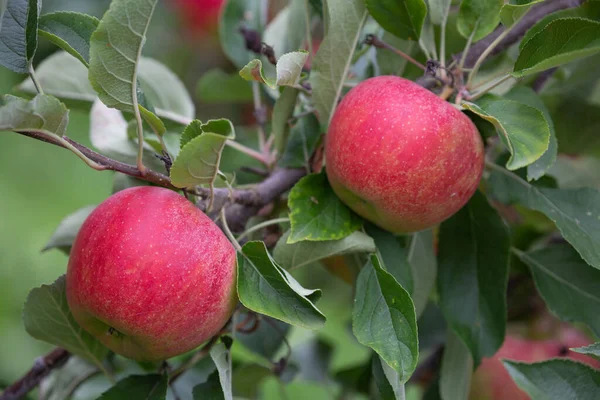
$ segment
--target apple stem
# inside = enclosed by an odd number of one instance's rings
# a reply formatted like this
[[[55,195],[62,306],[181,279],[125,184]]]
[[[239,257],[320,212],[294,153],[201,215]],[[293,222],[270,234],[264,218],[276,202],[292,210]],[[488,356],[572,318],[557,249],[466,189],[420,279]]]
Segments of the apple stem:
[[[226,235],[236,250],[236,251],[241,252],[242,249],[240,245],[232,233],[227,223],[225,211],[225,207],[222,207],[219,213],[221,221],[223,231]]]
[[[238,236],[237,241],[239,242],[245,238],[250,234],[254,232],[269,226],[282,223],[288,222],[291,220],[288,218],[275,218],[277,219],[272,219],[258,224],[251,227]]]

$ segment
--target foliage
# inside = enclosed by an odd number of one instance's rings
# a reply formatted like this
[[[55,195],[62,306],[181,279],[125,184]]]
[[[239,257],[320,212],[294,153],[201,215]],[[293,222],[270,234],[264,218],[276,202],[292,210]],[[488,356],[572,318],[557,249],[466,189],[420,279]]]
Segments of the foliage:
[[[55,371],[42,385],[42,393],[64,393],[71,398],[193,399],[272,398],[329,398],[343,394],[357,398],[420,398],[432,394],[448,400],[468,397],[473,369],[499,349],[517,310],[528,309],[521,323],[527,324],[549,311],[554,320],[578,324],[600,338],[600,197],[597,173],[582,173],[578,163],[596,166],[600,148],[589,127],[599,127],[600,77],[588,64],[600,53],[600,1],[590,0],[578,7],[554,12],[550,1],[461,0],[460,4],[444,0],[290,0],[270,18],[263,1],[227,0],[218,20],[219,44],[232,65],[213,68],[197,78],[196,97],[205,104],[236,104],[240,109],[252,103],[256,124],[207,116],[197,109],[183,79],[161,62],[141,55],[151,36],[157,0],[113,0],[101,20],[83,13],[63,11],[42,14],[41,0],[0,0],[0,65],[28,77],[0,99],[0,128],[68,149],[95,170],[117,170],[116,190],[148,182],[182,192],[220,224],[238,249],[237,290],[240,304],[232,320],[203,348],[160,365],[140,365],[112,354],[74,321],[66,300],[64,277],[31,291],[23,310],[23,322],[30,336],[68,350],[76,360]],[[356,215],[337,197],[324,172],[323,145],[335,108],[351,86],[380,74],[394,74],[418,81],[473,119],[486,141],[486,169],[479,190],[458,213],[431,230],[398,236],[383,230]],[[598,398],[600,384],[599,371],[565,359],[535,363],[503,362],[513,381],[533,398]],[[68,253],[82,223],[94,206],[73,210],[58,226],[43,250],[58,249]],[[72,110],[90,114],[90,140],[99,154],[66,136]],[[429,368],[441,345],[445,350],[431,375],[440,379],[411,379],[419,368]],[[60,50],[37,63],[38,38],[46,39]],[[322,278],[321,266],[352,286]],[[597,343],[574,350],[598,358]],[[513,288],[521,281],[536,289],[524,296]],[[435,305],[444,324],[432,324],[428,312]],[[243,177],[248,169],[267,177],[261,182]],[[65,376],[80,380],[74,388],[68,387]],[[76,372],[68,369],[79,362],[87,367]],[[362,41],[373,34],[372,47]]]

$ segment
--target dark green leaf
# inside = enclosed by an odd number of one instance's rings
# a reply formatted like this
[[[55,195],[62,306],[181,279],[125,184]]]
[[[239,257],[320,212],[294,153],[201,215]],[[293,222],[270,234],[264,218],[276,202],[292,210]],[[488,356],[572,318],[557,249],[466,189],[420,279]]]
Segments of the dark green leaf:
[[[563,400],[567,399],[588,400],[596,400],[600,394],[600,371],[591,368],[583,364],[565,359],[555,359],[539,363],[529,364],[505,360],[504,365],[517,385],[534,399],[545,400]]]
[[[600,319],[597,314],[600,307],[600,271],[593,268],[586,264],[572,247],[567,245],[560,245],[546,248],[527,253],[516,252],[520,259],[530,267],[537,289],[552,312],[559,316],[562,320],[582,322],[587,324],[596,334],[600,336]]]
[[[440,369],[440,378],[439,387],[441,399],[465,399],[469,398],[469,394],[473,369],[473,359],[468,349],[460,338],[450,330],[444,349]]]
[[[1,19],[0,24],[0,64],[9,69],[17,73],[28,73],[30,64],[37,48],[37,38],[38,18],[41,7],[41,1],[35,0],[6,0],[5,9],[0,15]]]
[[[243,305],[249,309],[283,321],[290,324],[310,329],[320,328],[325,322],[325,317],[310,300],[315,295],[319,295],[318,291],[313,291],[302,288],[295,279],[275,263],[269,254],[263,242],[248,242],[243,248],[238,263],[238,277],[237,285],[239,298]]]
[[[62,136],[65,134],[68,122],[68,111],[65,106],[57,99],[51,96],[45,95],[38,95],[31,100],[24,99],[9,95],[4,95],[0,100],[0,130],[9,130],[29,132],[38,132],[50,136]]]
[[[312,90],[312,99],[322,126],[327,127],[340,97],[356,45],[361,37],[362,27],[366,19],[367,15],[363,0],[329,0],[325,3],[329,17],[328,31],[313,61],[310,79]]]
[[[96,91],[101,101],[110,107],[133,113],[139,104],[143,106],[143,102],[138,100],[138,65],[141,55],[141,51],[157,0],[113,0],[109,9],[101,20],[97,29],[92,35],[90,43],[90,53],[89,80]]]
[[[47,243],[41,251],[46,251],[55,248],[70,248],[75,239],[80,228],[84,221],[95,208],[97,206],[89,206],[82,208],[64,218],[56,229]]]
[[[338,198],[329,184],[324,173],[309,175],[301,179],[294,187],[290,193],[288,203],[290,209],[291,231],[287,242],[291,244],[305,240],[314,241],[335,240],[342,239],[358,229],[362,224],[362,219],[355,214]]]
[[[588,355],[597,359],[600,360],[600,342],[596,342],[587,346],[577,348],[573,348],[570,350],[583,354]]]
[[[180,152],[171,169],[170,174],[171,180],[174,185],[182,188],[195,186],[201,184],[206,184],[213,185],[219,171],[219,166],[221,158],[221,154],[227,140],[232,140],[236,137],[233,126],[229,120],[222,119],[220,120],[212,120],[200,126],[202,133],[186,143]],[[189,139],[193,134],[197,133],[198,122],[193,121],[184,133],[185,139]]]
[[[365,0],[366,6],[371,16],[386,30],[403,39],[408,39],[416,41],[419,39],[424,20],[427,13],[427,7],[424,0]]]
[[[238,73],[232,74],[228,74],[220,69],[211,69],[202,75],[197,84],[196,91],[199,100],[206,103],[214,103],[219,104],[224,103],[228,104],[237,103],[247,103],[251,102],[253,98],[251,86],[247,81],[240,77]]]
[[[421,315],[425,309],[430,295],[435,285],[437,272],[437,263],[434,245],[434,238],[432,230],[426,230],[413,234],[408,251],[408,261],[411,267],[412,271],[413,284],[412,297],[415,307],[417,318]]]
[[[556,162],[558,146],[553,123],[548,109],[538,95],[532,89],[525,87],[516,87],[506,94],[505,97],[534,108],[541,112],[549,129],[550,135],[548,148],[541,157],[537,159],[534,163],[527,166],[527,174],[528,180],[535,180],[541,178],[552,166]]]
[[[43,285],[30,291],[23,309],[23,319],[26,331],[33,337],[64,348],[71,352],[91,361],[102,370],[102,361],[109,351],[103,345],[79,326],[74,319],[69,309],[66,296],[66,280],[63,274],[51,285]]]
[[[299,119],[291,129],[289,138],[283,154],[278,164],[282,167],[293,168],[308,168],[310,163],[310,159],[317,145],[321,136],[320,126],[318,121],[314,114],[310,114]]]
[[[550,129],[544,115],[540,110],[517,101],[500,98],[493,96],[485,96],[475,103],[463,102],[464,107],[490,122],[495,126],[499,136],[510,152],[511,156],[506,165],[508,169],[513,170],[526,166],[535,162],[548,150],[550,141]]]
[[[290,87],[285,87],[280,96],[276,101],[273,110],[272,116],[271,131],[275,138],[275,147],[280,154],[282,154],[286,146],[290,129],[290,124],[288,122],[294,111],[299,92],[298,89]]]
[[[475,42],[486,36],[494,30],[500,22],[500,11],[504,3],[503,0],[463,0],[461,3],[457,23],[457,27],[459,32],[463,37],[468,38],[472,36],[472,41]]]
[[[411,267],[408,261],[406,249],[400,239],[393,234],[378,227],[368,222],[365,226],[366,233],[373,238],[382,265],[387,272],[389,272],[408,293],[414,293],[413,278]]]
[[[225,400],[233,400],[232,389],[232,363],[229,349],[222,343],[218,343],[212,347],[210,351],[210,355],[217,368],[221,390]]]
[[[438,282],[439,303],[443,313],[450,326],[465,343],[471,352],[476,365],[480,363],[481,358],[491,356],[499,349],[504,339],[506,324],[506,296],[510,239],[507,227],[498,214],[488,203],[484,195],[477,191],[469,202],[456,214],[442,224],[440,230]]]
[[[46,38],[56,45],[81,61],[87,68],[89,65],[90,43],[91,36],[98,26],[99,20],[92,16],[75,12],[60,11],[41,16],[39,20],[39,31],[40,35]]]
[[[194,387],[193,392],[193,396],[194,400],[225,400],[224,394],[219,380],[219,376],[217,371],[214,371],[209,377],[207,381]]]
[[[254,319],[259,317],[252,313],[245,311],[234,314],[233,323],[236,326],[241,323],[245,322],[244,329],[236,331],[235,336],[236,343],[241,343],[245,348],[268,359],[273,357],[283,344],[285,337],[291,326],[280,321],[263,315],[260,320]],[[257,329],[251,329],[257,321],[258,323]],[[246,322],[250,315],[254,315],[255,317]],[[245,331],[250,329],[251,332]]]
[[[223,7],[219,23],[219,36],[222,50],[235,66],[240,69],[254,58],[254,54],[247,50],[243,36],[239,33],[240,25],[251,30],[260,31],[266,21],[261,21],[261,17],[260,0],[228,0]]]
[[[513,76],[520,77],[535,73],[592,55],[600,50],[600,22],[579,18],[563,18],[552,21],[527,41],[521,49],[514,68]]]
[[[102,394],[98,400],[162,400],[166,399],[167,388],[168,384],[168,375],[149,374],[151,375],[136,375],[130,376],[120,381],[113,387]]]
[[[373,349],[390,366],[399,374],[398,382],[403,385],[415,370],[418,357],[418,342],[415,310],[410,296],[392,276],[382,268],[377,257],[373,255],[368,263],[361,271],[357,280],[355,298],[353,310],[353,332],[360,343]]]
[[[489,180],[491,192],[496,199],[506,204],[519,203],[528,208],[542,212],[555,223],[565,239],[572,244],[588,264],[600,269],[600,191],[593,189],[578,189],[564,190],[548,188],[539,188],[531,185],[517,175],[510,172],[498,166],[494,166]]]

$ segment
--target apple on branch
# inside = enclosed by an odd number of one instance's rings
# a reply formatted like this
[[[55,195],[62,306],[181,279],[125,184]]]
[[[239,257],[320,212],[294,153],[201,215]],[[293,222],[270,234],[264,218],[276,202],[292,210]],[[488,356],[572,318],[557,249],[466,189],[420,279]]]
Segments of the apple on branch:
[[[82,327],[115,353],[140,361],[163,360],[192,350],[218,333],[230,318],[237,302],[236,289],[236,253],[232,245],[216,224],[190,202],[175,192],[159,187],[134,187],[114,194],[97,207],[83,224],[73,245],[68,266],[66,287],[68,304],[75,319]]]
[[[328,178],[336,194],[356,213],[383,228],[395,233],[406,233],[422,230],[438,224],[455,213],[466,203],[476,190],[483,172],[484,160],[483,142],[477,129],[467,116],[434,94],[411,81],[393,76],[380,76],[363,81],[345,96],[333,115],[326,139],[326,165]]]

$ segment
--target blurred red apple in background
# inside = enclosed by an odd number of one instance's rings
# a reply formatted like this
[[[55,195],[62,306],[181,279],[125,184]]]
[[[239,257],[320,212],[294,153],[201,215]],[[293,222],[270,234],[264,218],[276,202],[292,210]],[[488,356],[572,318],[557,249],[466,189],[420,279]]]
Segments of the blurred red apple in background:
[[[385,229],[398,234],[422,230],[440,223],[458,211],[475,192],[482,174],[484,162],[484,148],[479,132],[467,116],[431,92],[408,80],[393,76],[380,76],[363,81],[348,93],[337,108],[330,124],[326,139],[326,169],[329,180],[336,194],[356,213]]]
[[[191,33],[198,34],[205,34],[215,32],[218,24],[220,10],[225,0],[169,0],[173,5],[180,16],[185,26]]]
[[[235,289],[236,279],[236,251],[214,222],[182,196],[170,190],[154,187],[134,187],[114,194],[97,207],[83,224],[73,245],[68,266],[66,286],[68,304],[75,319],[83,328],[116,353],[141,361],[161,360],[192,350],[219,332],[230,317],[237,302]]]
[[[600,362],[590,357],[569,350],[569,348],[580,347],[593,342],[580,332],[571,327],[565,327],[558,334],[558,339],[540,340],[530,340],[512,336],[507,336],[502,347],[493,357],[484,359],[473,375],[469,400],[530,400],[529,396],[517,386],[502,363],[501,359],[507,359],[532,363],[559,357],[565,357],[585,363],[595,368],[600,368]]]

